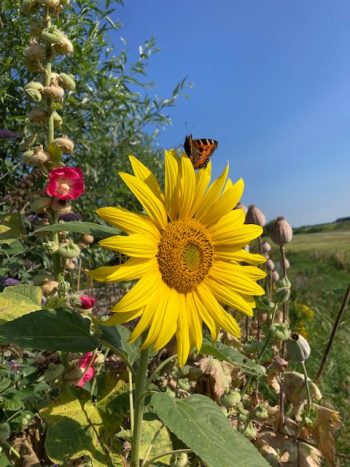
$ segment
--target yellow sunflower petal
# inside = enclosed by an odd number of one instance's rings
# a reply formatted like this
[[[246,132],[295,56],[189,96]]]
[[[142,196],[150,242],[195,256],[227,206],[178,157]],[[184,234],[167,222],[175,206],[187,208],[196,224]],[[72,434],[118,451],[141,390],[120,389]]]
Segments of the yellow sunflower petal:
[[[255,225],[248,224],[238,227],[231,229],[231,236],[227,236],[225,240],[223,235],[219,240],[217,236],[213,236],[212,239],[215,248],[215,254],[219,254],[232,253],[237,250],[241,249],[253,240],[261,235],[263,231],[262,227]],[[226,259],[231,260],[228,256]]]
[[[243,209],[234,209],[217,221],[217,223],[213,225],[207,227],[207,229],[213,239],[217,242],[228,240],[233,238],[235,234],[235,230],[243,225],[245,221],[245,214]]]
[[[140,233],[147,233],[159,239],[160,235],[159,231],[155,225],[150,219],[145,216],[135,213],[129,211],[123,208],[119,207],[106,207],[98,209],[96,212],[100,217],[107,222],[129,234]]]
[[[197,211],[198,207],[202,204],[204,196],[207,190],[208,186],[210,182],[211,174],[211,161],[205,168],[199,170],[196,174],[196,191],[193,205],[192,209],[194,214]]]
[[[152,191],[156,197],[162,198],[162,193],[158,181],[154,175],[143,163],[133,156],[128,156],[131,163],[135,176],[147,184]]]
[[[143,310],[139,309],[140,310],[135,310],[124,313],[116,314],[111,317],[107,320],[104,321],[100,324],[107,326],[113,326],[118,325],[129,322],[130,321],[138,317],[142,314]]]
[[[175,152],[176,151],[165,151],[165,205],[170,219],[175,220],[177,216],[178,209],[177,202],[177,196],[179,188],[179,158]]]
[[[220,326],[234,336],[240,337],[240,329],[235,319],[224,310],[221,306],[216,299],[208,286],[202,282],[197,289],[198,295],[203,304],[204,307],[211,310],[211,313]]]
[[[144,308],[140,319],[130,336],[128,342],[132,343],[140,337],[146,330],[151,324],[154,317],[154,313],[157,306],[157,300],[152,299],[154,300],[150,300]]]
[[[114,266],[103,266],[98,268],[94,270],[88,271],[88,275],[97,281],[104,282],[112,282],[125,281],[137,279],[141,277],[145,274],[151,271],[156,267],[158,267],[157,262],[155,258],[150,259],[146,259],[130,258],[124,263],[120,265]]]
[[[207,326],[211,335],[213,341],[216,341],[218,336],[219,331],[219,327],[215,321],[214,317],[212,315],[203,304],[201,300],[196,291],[192,292],[192,297],[194,304],[195,307],[199,316],[204,322]]]
[[[180,218],[188,217],[192,217],[193,213],[193,205],[195,197],[196,191],[196,177],[192,162],[187,156],[183,156],[180,160],[181,175],[180,180],[180,190],[178,204],[179,209],[178,212]]]
[[[168,300],[164,314],[162,325],[162,329],[160,333],[154,342],[153,345],[155,351],[159,350],[167,344],[176,332],[177,322],[179,307],[178,293],[174,289],[170,289],[170,293],[168,296]]]
[[[203,336],[202,335],[202,321],[198,313],[194,300],[192,293],[186,294],[186,308],[188,313],[190,334],[196,346],[198,353],[201,349]]]
[[[184,366],[187,360],[190,350],[189,326],[187,316],[187,312],[185,302],[184,295],[180,294],[178,296],[181,302],[178,314],[177,325],[176,337],[177,343],[177,349],[179,366],[182,367]]]
[[[163,201],[155,196],[153,192],[148,185],[136,177],[125,173],[119,173],[122,179],[140,202],[149,216],[158,227],[163,228],[167,225],[167,214],[164,205]]]
[[[159,273],[153,271],[145,275],[139,280],[127,294],[123,296],[119,302],[112,307],[111,311],[121,313],[131,312],[132,310],[136,310],[140,309],[144,307],[148,300],[151,300],[161,281],[161,277]]]
[[[253,314],[252,310],[249,304],[243,299],[241,295],[233,290],[233,288],[209,278],[205,278],[205,285],[211,290],[215,297],[218,302],[236,309],[241,312],[251,317]]]
[[[243,262],[254,265],[262,264],[266,262],[266,257],[262,256],[264,255],[250,253],[243,249],[232,253],[231,257],[231,261],[237,262],[238,263]]]
[[[215,203],[208,207],[207,211],[201,218],[201,222],[208,226],[213,225],[220,219],[225,215],[232,211],[237,204],[241,197],[243,193],[244,187],[244,183],[242,179],[239,179],[236,183],[229,188]]]
[[[155,257],[158,251],[158,246],[157,242],[154,237],[146,234],[133,234],[126,236],[115,236],[109,237],[100,241],[99,244],[104,247],[112,250],[120,252],[128,256],[140,258],[150,258]]]
[[[220,196],[225,185],[229,168],[228,163],[226,167],[220,176],[212,183],[208,190],[203,197],[202,202],[197,211],[195,217],[199,220],[203,219],[201,218],[206,215],[208,208],[214,204]]]
[[[258,268],[250,266],[243,266],[223,261],[215,261],[209,272],[209,277],[215,281],[226,285],[233,288],[233,290],[243,294],[252,295],[264,295],[264,289],[256,283],[256,279],[261,279],[267,276],[265,272]]]

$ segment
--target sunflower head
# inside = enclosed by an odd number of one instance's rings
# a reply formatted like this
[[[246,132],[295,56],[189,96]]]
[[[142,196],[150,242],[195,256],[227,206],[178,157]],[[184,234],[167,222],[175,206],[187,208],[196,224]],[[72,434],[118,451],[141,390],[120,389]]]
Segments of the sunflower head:
[[[97,210],[100,217],[127,234],[106,238],[100,242],[102,246],[119,252],[130,257],[124,264],[116,266],[103,266],[89,272],[93,278],[101,282],[139,280],[133,287],[112,309],[115,314],[103,324],[115,325],[127,322],[135,318],[140,318],[130,337],[131,342],[148,330],[147,336],[142,344],[143,348],[150,346],[159,351],[176,334],[179,363],[183,367],[192,348],[201,349],[203,322],[207,327],[215,341],[221,327],[238,338],[241,332],[236,321],[227,309],[234,309],[251,316],[255,304],[254,295],[263,295],[264,291],[256,282],[266,274],[255,266],[265,261],[264,256],[248,253],[243,247],[262,234],[261,226],[245,224],[245,215],[243,209],[234,209],[241,198],[244,185],[240,178],[234,185],[228,177],[228,167],[210,184],[211,164],[196,173],[189,158],[183,154],[179,156],[175,151],[167,151],[165,155],[165,188],[163,193],[156,178],[150,170],[134,157],[130,156],[133,175],[120,172],[120,176],[142,205],[144,214],[135,213],[119,207],[108,207]]]

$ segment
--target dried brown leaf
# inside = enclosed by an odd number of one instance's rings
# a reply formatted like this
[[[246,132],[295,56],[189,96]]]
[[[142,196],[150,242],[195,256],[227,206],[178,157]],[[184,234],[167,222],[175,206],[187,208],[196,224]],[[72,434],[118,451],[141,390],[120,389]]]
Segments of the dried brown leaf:
[[[227,362],[221,362],[211,357],[205,357],[200,360],[197,364],[204,374],[209,376],[212,383],[214,394],[217,399],[222,396],[225,392],[229,390],[232,379],[231,375],[233,366]]]
[[[299,460],[298,467],[320,467],[322,464],[322,454],[320,450],[315,447],[308,444],[300,442],[299,445]]]
[[[313,433],[319,448],[325,458],[330,466],[333,467],[337,465],[336,460],[334,437],[334,434],[342,425],[340,413],[334,410],[315,404],[317,414],[313,429]]]

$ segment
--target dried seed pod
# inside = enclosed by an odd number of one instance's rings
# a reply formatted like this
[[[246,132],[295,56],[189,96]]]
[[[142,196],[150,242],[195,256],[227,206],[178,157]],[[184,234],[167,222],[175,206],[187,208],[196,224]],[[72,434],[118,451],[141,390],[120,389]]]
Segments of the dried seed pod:
[[[55,145],[61,149],[63,153],[72,153],[74,149],[74,144],[72,140],[67,137],[69,136],[63,136],[59,138],[56,138],[53,142]]]
[[[292,228],[285,218],[281,216],[282,217],[278,217],[272,227],[270,234],[271,238],[277,245],[282,246],[291,241],[293,236],[293,232]]]
[[[33,123],[41,124],[46,123],[48,119],[48,115],[46,111],[42,108],[38,107],[34,108],[27,114],[28,119]]]
[[[290,339],[286,341],[287,354],[289,359],[298,362],[303,362],[309,358],[311,351],[310,347],[306,339],[301,335],[297,333],[293,333]]]
[[[46,51],[45,47],[44,47],[35,40],[32,40],[27,48],[25,49],[24,54],[25,59],[26,59],[33,62],[36,61],[44,61],[46,56]]]
[[[72,259],[77,257],[80,255],[81,251],[78,245],[71,241],[70,242],[65,244],[61,245],[58,251],[60,255],[61,256],[68,259]]]
[[[55,127],[59,127],[63,124],[63,120],[61,116],[55,111],[53,111],[52,114],[54,122],[54,125]]]
[[[234,209],[243,209],[244,213],[246,214],[248,209],[245,205],[239,202]]]
[[[72,208],[69,202],[68,202],[64,200],[58,200],[54,199],[51,203],[51,209],[52,209],[56,212],[58,212],[62,214],[66,214],[71,212]]]
[[[265,216],[260,209],[259,209],[254,205],[250,205],[247,212],[246,217],[245,223],[248,224],[255,224],[263,227],[266,223],[266,219]]]
[[[86,234],[82,236],[82,242],[84,242],[86,244],[92,244],[94,241],[94,237],[92,235]]]
[[[30,35],[37,38],[40,37],[42,30],[45,29],[46,26],[44,21],[42,21],[32,20],[30,24]]]
[[[42,145],[36,146],[38,147],[33,148],[33,154],[31,157],[31,164],[38,165],[42,164],[46,162],[50,159],[50,154],[44,150]]]
[[[73,75],[64,73],[60,73],[59,76],[59,82],[62,87],[66,90],[68,91],[72,91],[75,90],[76,86],[75,80]]]
[[[53,85],[49,85],[51,86],[44,86],[41,92],[42,96],[43,96],[47,98],[51,98],[54,100],[61,100],[64,96],[64,90],[62,87]]]
[[[58,285],[59,285],[57,281],[51,280],[43,283],[41,286],[42,291],[45,296],[50,295],[57,289]]]
[[[29,14],[36,12],[38,10],[39,6],[36,1],[37,0],[22,0],[21,11],[21,13],[26,14],[26,15]]]

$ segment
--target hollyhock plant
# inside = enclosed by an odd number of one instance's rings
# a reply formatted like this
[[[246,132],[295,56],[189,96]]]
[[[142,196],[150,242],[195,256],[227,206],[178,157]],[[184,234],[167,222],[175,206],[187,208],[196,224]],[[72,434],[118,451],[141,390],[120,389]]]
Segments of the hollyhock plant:
[[[81,308],[84,309],[89,309],[93,307],[95,302],[95,300],[93,297],[86,295],[82,295],[78,298],[80,298]]]
[[[81,169],[76,167],[57,167],[50,171],[49,175],[49,179],[48,183],[46,187],[46,194],[50,196],[58,198],[60,200],[73,200],[77,198],[83,194],[85,189],[84,184],[84,178],[83,173]]]
[[[93,365],[93,354],[92,352],[88,352],[82,356],[79,360],[78,364],[79,368],[83,371],[83,375],[79,381],[78,384],[79,387],[82,387],[89,381],[94,377],[95,371],[92,365]]]

